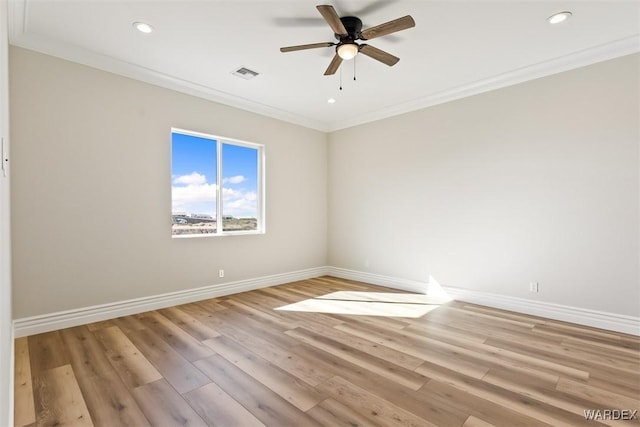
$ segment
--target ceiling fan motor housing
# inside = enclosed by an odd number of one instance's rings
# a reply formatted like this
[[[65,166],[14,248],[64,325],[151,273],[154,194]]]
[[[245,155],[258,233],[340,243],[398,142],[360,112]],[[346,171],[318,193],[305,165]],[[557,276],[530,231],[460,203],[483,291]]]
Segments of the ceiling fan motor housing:
[[[362,25],[362,21],[358,17],[350,16],[342,17],[341,16],[340,20],[347,31],[347,36],[343,35],[335,34],[336,39],[337,39],[341,42],[352,42],[356,40],[361,38]]]

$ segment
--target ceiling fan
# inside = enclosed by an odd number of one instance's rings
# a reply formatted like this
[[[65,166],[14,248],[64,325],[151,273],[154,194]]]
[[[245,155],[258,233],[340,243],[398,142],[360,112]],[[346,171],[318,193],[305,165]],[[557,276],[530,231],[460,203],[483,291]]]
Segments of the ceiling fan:
[[[362,31],[362,22],[358,17],[352,16],[339,17],[332,5],[318,5],[316,7],[333,31],[338,42],[326,42],[292,46],[279,48],[281,52],[288,52],[326,47],[336,46],[336,52],[324,75],[333,75],[339,68],[343,60],[353,59],[359,52],[389,66],[393,66],[398,62],[399,58],[384,51],[367,44],[357,44],[357,40],[365,41],[414,27],[415,23],[414,19],[409,15],[366,29]]]

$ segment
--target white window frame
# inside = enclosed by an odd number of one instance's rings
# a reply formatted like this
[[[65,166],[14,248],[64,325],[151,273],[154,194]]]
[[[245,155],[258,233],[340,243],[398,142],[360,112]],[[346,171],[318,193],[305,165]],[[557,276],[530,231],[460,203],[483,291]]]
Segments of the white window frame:
[[[215,233],[191,234],[171,234],[171,238],[195,238],[224,236],[266,234],[265,219],[265,154],[264,145],[247,141],[178,128],[171,127],[171,135],[177,133],[211,140],[216,142],[216,228]],[[223,206],[224,201],[222,196],[223,180],[223,152],[222,148],[224,144],[251,148],[257,150],[258,163],[257,168],[257,187],[256,191],[258,196],[257,205],[257,226],[256,230],[246,230],[224,231]]]

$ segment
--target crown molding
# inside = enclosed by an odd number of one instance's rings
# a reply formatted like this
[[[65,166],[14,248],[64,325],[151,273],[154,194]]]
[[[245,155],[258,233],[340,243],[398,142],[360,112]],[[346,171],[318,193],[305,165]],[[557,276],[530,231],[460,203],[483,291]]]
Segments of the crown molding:
[[[368,113],[353,116],[345,120],[326,122],[316,120],[240,97],[226,92],[108,56],[96,53],[78,46],[60,43],[29,33],[27,28],[28,0],[8,0],[9,18],[9,44],[46,54],[190,95],[308,128],[328,133],[347,128],[403,114],[509,86],[604,61],[640,52],[640,34],[606,43],[546,61],[515,69],[508,72],[467,83],[409,101]]]
[[[107,55],[97,53],[81,47],[58,42],[28,32],[28,0],[9,0],[9,17],[8,21],[9,33],[9,41],[11,45],[31,50],[147,83],[236,108],[308,128],[326,132],[330,129],[325,123],[305,117],[244,98],[207,86],[112,57]]]
[[[331,132],[375,121],[403,114],[444,103],[498,89],[586,66],[616,58],[640,52],[640,35],[635,35],[608,43],[535,64],[523,67],[504,73],[452,88],[407,102],[373,112],[330,124],[329,131]]]
[[[330,131],[325,123],[320,122],[259,103],[190,81],[134,64],[123,61],[75,46],[64,45],[32,35],[24,35],[12,41],[11,45],[31,50],[118,75],[207,100],[239,109],[304,127],[325,132]]]

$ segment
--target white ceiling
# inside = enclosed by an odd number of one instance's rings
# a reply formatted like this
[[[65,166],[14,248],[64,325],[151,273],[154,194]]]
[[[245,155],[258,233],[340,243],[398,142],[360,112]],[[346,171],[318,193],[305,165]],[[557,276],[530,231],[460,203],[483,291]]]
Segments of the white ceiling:
[[[141,0],[9,0],[10,43],[42,52],[320,130],[331,131],[405,112],[627,54],[640,51],[640,1],[518,1],[452,0],[446,1],[370,0],[364,1],[342,0],[249,1]],[[401,58],[397,65],[389,67],[360,54],[357,59],[357,81],[353,81],[353,61],[343,62],[342,69],[343,90],[339,91],[340,71],[334,76],[322,76],[333,55],[333,47],[281,54],[278,47],[335,40],[331,30],[314,7],[318,4],[332,4],[340,16],[358,15],[366,28],[409,14],[416,20],[416,27],[368,42]],[[545,20],[549,15],[569,9],[574,16],[565,23],[553,26]],[[241,65],[261,73],[251,81],[230,74]],[[147,36],[132,28],[133,21],[145,21],[156,30]],[[336,104],[328,104],[328,98],[336,98]]]

